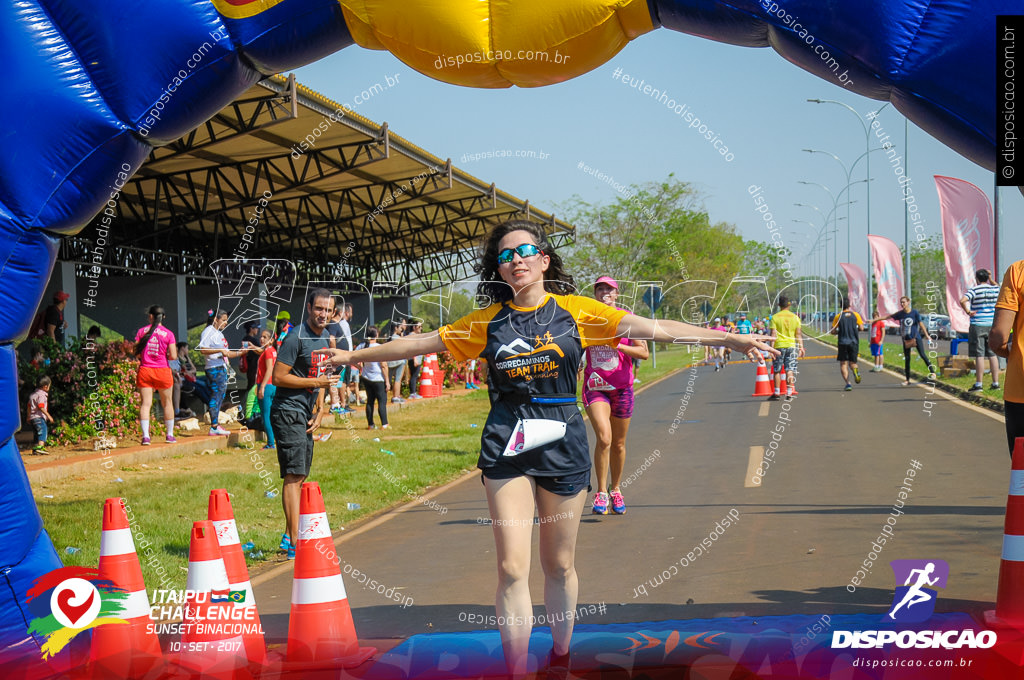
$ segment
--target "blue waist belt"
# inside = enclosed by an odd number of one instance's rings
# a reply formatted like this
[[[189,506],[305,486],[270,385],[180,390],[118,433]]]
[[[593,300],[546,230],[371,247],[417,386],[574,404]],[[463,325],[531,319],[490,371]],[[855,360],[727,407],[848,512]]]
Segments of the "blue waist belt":
[[[526,404],[557,405],[575,404],[577,400],[575,395],[567,394],[555,394],[553,395],[501,395],[497,400],[512,406],[520,406]]]

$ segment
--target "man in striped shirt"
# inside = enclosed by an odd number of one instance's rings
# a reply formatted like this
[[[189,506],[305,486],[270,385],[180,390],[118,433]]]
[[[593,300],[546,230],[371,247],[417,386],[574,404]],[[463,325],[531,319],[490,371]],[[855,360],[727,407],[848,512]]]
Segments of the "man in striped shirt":
[[[971,318],[969,330],[969,354],[976,359],[976,383],[967,391],[974,392],[983,391],[982,379],[984,374],[984,361],[987,356],[989,360],[992,379],[991,389],[999,389],[999,367],[998,358],[990,345],[989,336],[992,328],[996,302],[999,296],[999,287],[990,283],[991,273],[986,269],[978,269],[975,276],[977,284],[969,289],[960,300],[960,305]]]

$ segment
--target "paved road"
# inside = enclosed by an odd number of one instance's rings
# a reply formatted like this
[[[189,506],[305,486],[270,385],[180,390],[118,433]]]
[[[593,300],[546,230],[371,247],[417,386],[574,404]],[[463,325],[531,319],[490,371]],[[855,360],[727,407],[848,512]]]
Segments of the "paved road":
[[[879,612],[888,609],[894,584],[889,560],[935,558],[950,562],[949,586],[941,592],[937,610],[978,612],[991,607],[995,597],[1009,466],[1001,420],[917,386],[903,387],[895,375],[866,373],[857,389],[845,394],[834,360],[804,362],[799,375],[799,397],[789,404],[752,398],[754,367],[734,364],[719,374],[708,368],[686,370],[645,390],[636,400],[626,468],[628,477],[649,460],[648,467],[625,490],[627,516],[583,517],[577,556],[581,604],[605,604],[607,612],[582,619],[581,624],[744,615]],[[433,499],[449,510],[445,516],[424,507],[391,515],[385,522],[340,543],[340,556],[362,572],[415,601],[406,609],[363,587],[349,575],[344,578],[361,638],[396,638],[424,632],[480,629],[468,614],[494,614],[494,549],[483,491],[478,477],[453,486]],[[285,638],[291,571],[257,583],[256,596],[271,640]],[[896,515],[892,534],[862,584],[852,593],[846,590],[906,486],[905,514]],[[537,614],[542,612],[542,583],[535,536],[531,585]],[[695,549],[730,513],[739,519],[720,532],[700,556]],[[772,452],[759,484],[753,482],[762,451],[760,446]],[[920,468],[907,486],[904,482],[915,459]],[[777,449],[769,448],[778,427]],[[685,401],[680,423],[671,428]],[[822,346],[809,353],[826,354]]]

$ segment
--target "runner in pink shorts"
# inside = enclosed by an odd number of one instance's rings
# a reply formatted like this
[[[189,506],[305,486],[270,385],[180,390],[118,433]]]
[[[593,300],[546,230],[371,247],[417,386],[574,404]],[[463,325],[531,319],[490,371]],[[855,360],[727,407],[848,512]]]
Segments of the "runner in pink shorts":
[[[619,487],[625,463],[625,444],[634,402],[633,384],[634,379],[632,358],[647,359],[649,355],[646,341],[622,339],[616,347],[594,345],[587,348],[584,372],[583,402],[595,433],[594,462],[597,484],[592,510],[594,514],[607,515],[609,500],[615,514],[625,514],[626,507]],[[602,276],[594,284],[595,299],[614,307],[618,294],[618,284],[612,277]]]

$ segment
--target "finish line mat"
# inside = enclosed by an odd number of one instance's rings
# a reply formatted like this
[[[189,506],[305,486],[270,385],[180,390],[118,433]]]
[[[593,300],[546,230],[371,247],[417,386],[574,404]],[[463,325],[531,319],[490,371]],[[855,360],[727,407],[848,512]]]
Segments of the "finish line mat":
[[[1009,648],[1019,648],[1020,633],[1002,631],[995,649],[945,648],[900,648],[897,643],[886,643],[883,648],[831,648],[835,631],[891,631],[905,634],[904,642],[911,642],[910,631],[958,631],[951,639],[955,645],[966,629],[968,639],[986,629],[966,613],[935,614],[922,624],[886,624],[878,614],[747,617],[575,626],[571,649],[571,676],[596,679],[712,677],[717,678],[984,678],[1017,667],[1020,654],[1011,662]],[[364,680],[432,680],[498,678],[506,675],[498,630],[415,635],[375,660],[370,668],[361,668],[357,675]],[[550,628],[534,628],[530,644],[530,671],[543,670],[551,647]]]

